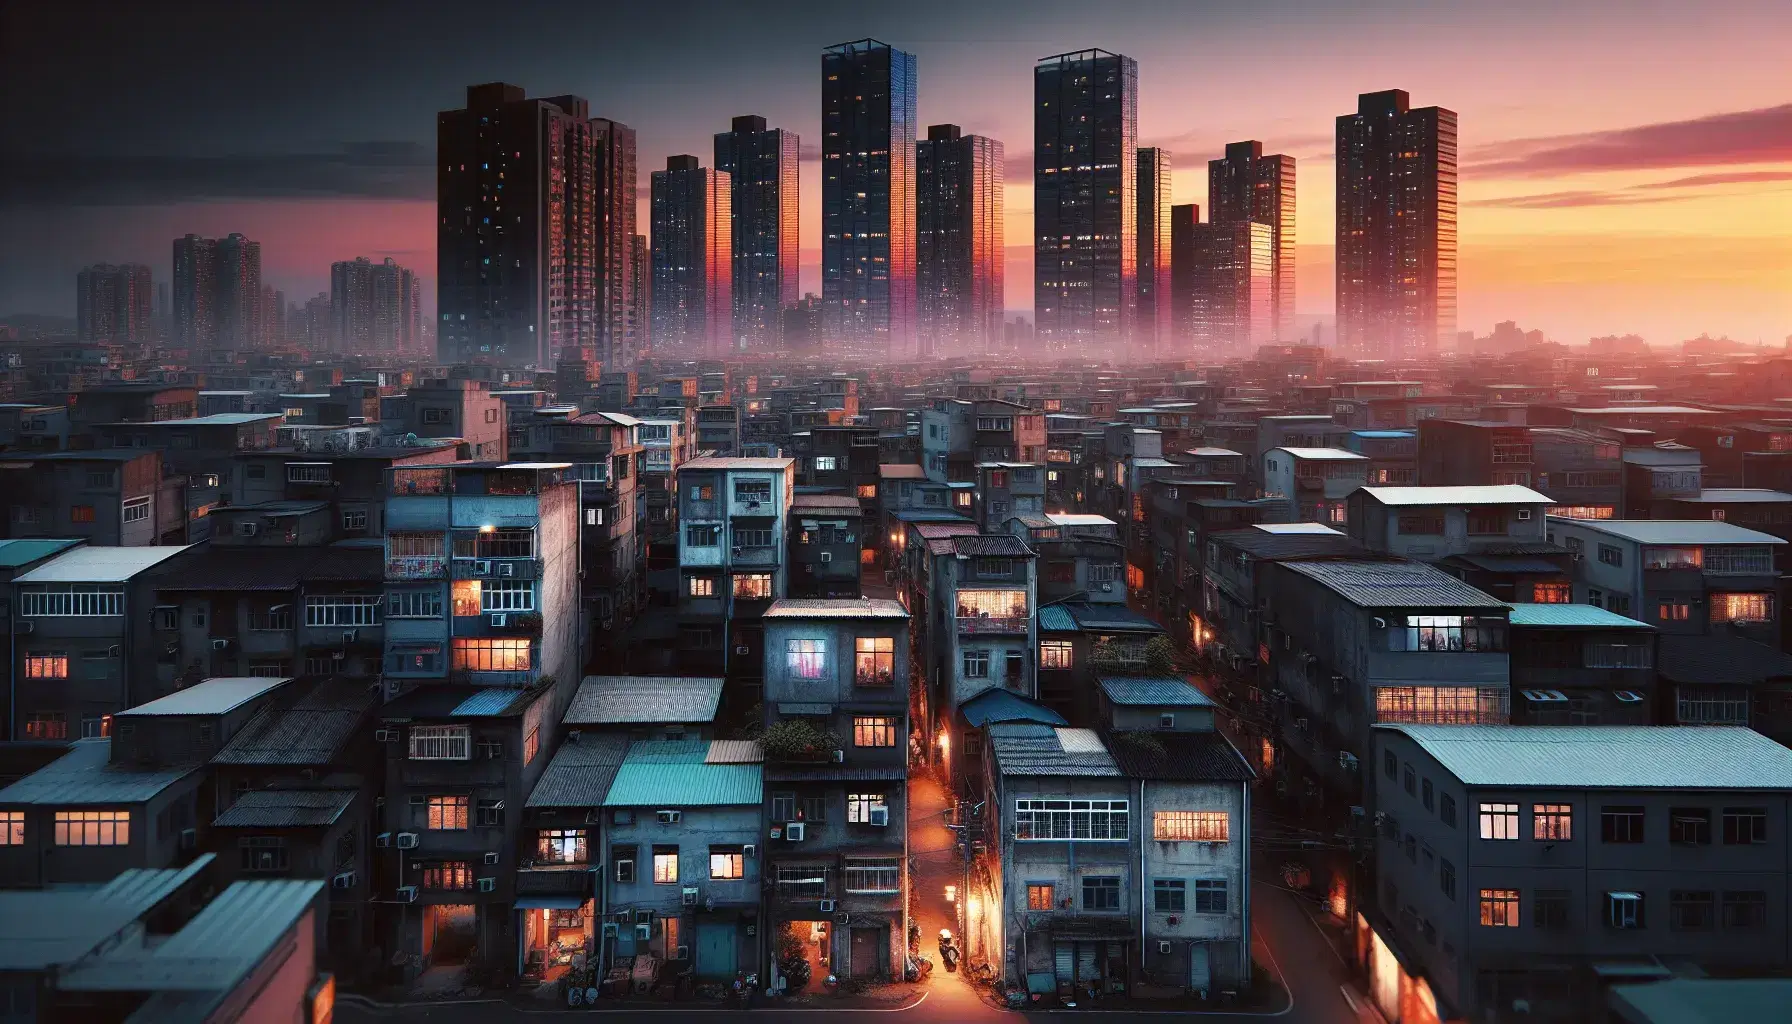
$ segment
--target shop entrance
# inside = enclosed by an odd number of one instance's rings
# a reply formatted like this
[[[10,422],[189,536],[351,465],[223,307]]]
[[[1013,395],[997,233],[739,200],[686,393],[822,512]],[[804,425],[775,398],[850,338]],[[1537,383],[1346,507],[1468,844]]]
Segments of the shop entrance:
[[[431,904],[424,907],[423,928],[423,956],[433,965],[448,965],[463,964],[469,959],[477,943],[477,908],[472,905]]]

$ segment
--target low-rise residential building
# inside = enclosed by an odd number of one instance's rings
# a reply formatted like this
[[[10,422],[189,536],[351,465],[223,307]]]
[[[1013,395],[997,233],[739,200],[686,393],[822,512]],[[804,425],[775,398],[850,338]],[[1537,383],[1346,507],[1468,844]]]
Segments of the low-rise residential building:
[[[1263,455],[1263,489],[1266,497],[1281,499],[1286,505],[1277,519],[1282,522],[1310,522],[1342,527],[1348,523],[1349,506],[1346,498],[1366,483],[1370,460],[1356,453],[1337,448],[1273,448]]]
[[[757,704],[763,658],[761,617],[772,602],[788,594],[789,564],[787,556],[789,519],[794,492],[795,462],[790,458],[704,457],[694,459],[679,467],[679,523],[678,665],[688,674],[722,675],[740,690],[740,708]]]
[[[862,540],[861,499],[846,495],[820,494],[798,494],[793,497],[789,520],[790,567],[789,596],[797,598],[855,598],[860,596],[862,567],[865,553],[876,554],[869,538]]]
[[[1655,680],[1656,630],[1648,624],[1591,605],[1519,603],[1510,607],[1510,677],[1512,724],[1644,725],[1673,720]]]

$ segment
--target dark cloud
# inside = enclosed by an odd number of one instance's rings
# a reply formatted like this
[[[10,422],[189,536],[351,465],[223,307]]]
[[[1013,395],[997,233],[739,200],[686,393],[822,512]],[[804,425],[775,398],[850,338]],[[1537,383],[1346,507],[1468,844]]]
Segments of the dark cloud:
[[[1470,207],[1498,207],[1520,209],[1554,209],[1586,207],[1634,205],[1680,201],[1692,197],[1678,196],[1645,196],[1628,194],[1621,191],[1582,190],[1505,197],[1468,201],[1462,205]]]
[[[429,148],[409,141],[376,141],[344,144],[337,152],[240,154],[216,156],[21,155],[0,164],[0,205],[129,205],[240,198],[322,198],[433,199],[437,187]]]
[[[1519,177],[1588,172],[1792,161],[1792,103],[1780,106],[1710,115],[1698,118],[1571,135],[1507,141],[1478,151],[1483,160],[1469,163],[1464,170],[1478,175]]]
[[[1792,181],[1792,170],[1762,170],[1698,175],[1634,186],[1643,189],[1666,189],[1703,187],[1720,185]]]

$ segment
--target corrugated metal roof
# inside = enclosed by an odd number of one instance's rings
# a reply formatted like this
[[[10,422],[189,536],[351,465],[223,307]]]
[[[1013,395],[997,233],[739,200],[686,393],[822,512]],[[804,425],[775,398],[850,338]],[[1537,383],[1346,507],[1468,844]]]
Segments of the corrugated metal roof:
[[[0,568],[15,569],[83,543],[80,539],[9,539],[0,541]]]
[[[504,714],[519,697],[523,691],[511,689],[495,688],[470,695],[448,713],[457,717],[488,716]]]
[[[1007,534],[989,535],[966,535],[952,538],[953,550],[958,554],[973,557],[990,557],[1023,558],[1031,557],[1035,554],[1020,538]]]
[[[1509,616],[1511,626],[1571,628],[1612,628],[1654,630],[1653,626],[1604,609],[1582,604],[1543,604],[1522,603],[1512,605]]]
[[[332,679],[322,682],[291,708],[267,708],[258,713],[212,759],[212,764],[256,764],[321,765],[332,761],[353,736],[374,700],[370,687],[351,680]]]
[[[786,457],[768,458],[706,456],[689,460],[678,467],[680,471],[727,470],[752,471],[786,471],[795,465],[795,459]]]
[[[1099,678],[1099,683],[1110,701],[1118,705],[1144,706],[1215,707],[1215,702],[1184,679],[1177,677],[1116,677],[1104,676]]]
[[[857,619],[907,619],[910,615],[897,601],[885,599],[858,598],[814,599],[784,598],[774,601],[763,614],[762,618],[834,618]]]
[[[64,972],[58,979],[59,988],[94,991],[171,990],[214,993],[219,1000],[261,963],[279,941],[317,901],[325,883],[317,880],[279,879],[234,882],[177,931],[151,950],[100,958],[77,970]]]
[[[1034,700],[999,687],[991,687],[959,703],[959,713],[970,726],[979,728],[991,724],[1005,722],[1029,722],[1055,726],[1069,725],[1067,721],[1057,712]]]
[[[1085,630],[1113,630],[1143,632],[1164,632],[1163,627],[1156,622],[1118,603],[1073,602],[1060,605],[1074,616],[1080,627]]]
[[[706,723],[714,719],[723,688],[723,679],[708,677],[587,676],[582,682],[563,719],[567,725],[658,723]]]
[[[1077,632],[1080,628],[1075,619],[1067,609],[1061,605],[1047,605],[1039,608],[1037,614],[1039,630],[1054,632]]]
[[[1575,526],[1645,544],[1680,545],[1737,544],[1764,544],[1779,545],[1787,542],[1780,538],[1724,522],[1706,519],[1684,520],[1604,520],[1570,519],[1551,516],[1551,521],[1561,526]]]
[[[223,828],[286,827],[319,827],[334,824],[353,802],[357,794],[354,790],[253,790],[239,796],[234,803],[214,820],[214,826]]]
[[[224,714],[291,682],[292,677],[213,677],[187,688],[141,705],[117,713],[119,717],[144,716],[220,715]]]
[[[110,738],[75,740],[63,757],[0,790],[0,804],[58,804],[81,805],[138,803],[149,799],[198,771],[200,766],[182,766],[150,770],[135,770],[109,764]]]
[[[1792,789],[1792,751],[1755,731],[1740,727],[1698,726],[1452,726],[1380,725],[1375,727],[1405,734],[1466,784],[1476,786],[1625,789]]]
[[[1290,447],[1280,447],[1275,449],[1286,453],[1297,459],[1319,461],[1333,460],[1338,461],[1366,461],[1366,456],[1342,449],[1332,448]]]
[[[1502,485],[1435,486],[1368,486],[1361,489],[1385,506],[1472,505],[1519,504],[1548,504],[1552,499],[1528,487],[1512,484]]]
[[[205,853],[181,869],[128,869],[100,888],[0,891],[0,918],[10,925],[0,931],[0,970],[40,971],[53,965],[69,965],[92,953],[98,946],[212,865],[216,856]]]
[[[707,764],[708,743],[700,741],[640,741],[631,747],[605,798],[603,806],[670,807],[758,805],[763,797],[763,774],[760,764]]]
[[[1285,523],[1283,524],[1254,524],[1249,528],[1273,535],[1306,535],[1329,536],[1346,536],[1342,532],[1320,523]]]
[[[715,764],[741,764],[762,763],[764,759],[764,750],[757,740],[712,740],[709,745],[704,763]]]
[[[1103,515],[1074,513],[1048,513],[1045,518],[1055,525],[1068,527],[1087,526],[1117,526],[1118,524],[1112,519]]]
[[[1339,561],[1290,562],[1278,563],[1284,568],[1312,579],[1362,607],[1432,608],[1471,608],[1504,609],[1506,604],[1429,565],[1405,562]]]
[[[526,800],[527,807],[600,807],[631,744],[628,737],[610,733],[585,732],[566,737]]]
[[[1744,503],[1779,503],[1792,502],[1792,494],[1775,490],[1756,488],[1706,488],[1696,497],[1683,496],[1671,500],[1687,502],[1739,504]]]
[[[1004,723],[989,726],[990,748],[1002,773],[1011,775],[1117,777],[1122,774],[1113,758],[1100,743],[1099,737],[1090,730],[1076,730],[1031,723]],[[1067,749],[1065,743],[1067,734],[1076,750]]]
[[[1189,781],[1242,782],[1255,778],[1255,773],[1245,759],[1223,734],[1216,732],[1184,732],[1120,731],[1107,736],[1109,749],[1124,774],[1131,778]]]
[[[71,549],[15,579],[16,583],[26,584],[47,583],[114,583],[123,582],[187,549],[185,545],[106,547],[83,546]]]

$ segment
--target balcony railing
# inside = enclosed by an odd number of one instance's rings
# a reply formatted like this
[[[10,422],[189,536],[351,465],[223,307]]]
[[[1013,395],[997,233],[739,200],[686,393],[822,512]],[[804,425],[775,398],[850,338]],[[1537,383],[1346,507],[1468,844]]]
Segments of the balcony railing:
[[[593,894],[594,886],[589,864],[555,864],[525,865],[519,868],[517,875],[517,891],[519,895],[558,895],[587,896]]]
[[[1024,616],[1010,617],[958,616],[958,633],[977,635],[1002,634],[1025,634],[1028,630],[1029,618]]]

